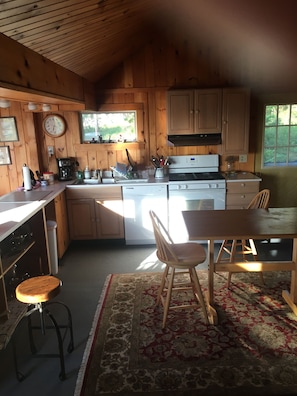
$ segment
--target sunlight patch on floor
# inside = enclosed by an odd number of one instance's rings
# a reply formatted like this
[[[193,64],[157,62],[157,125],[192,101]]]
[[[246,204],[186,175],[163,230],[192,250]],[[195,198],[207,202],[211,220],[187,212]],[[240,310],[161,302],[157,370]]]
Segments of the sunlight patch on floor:
[[[150,269],[163,270],[163,269],[165,266],[164,264],[159,261],[156,255],[156,251],[154,251],[154,252],[145,258],[139,265],[135,270],[142,271]]]

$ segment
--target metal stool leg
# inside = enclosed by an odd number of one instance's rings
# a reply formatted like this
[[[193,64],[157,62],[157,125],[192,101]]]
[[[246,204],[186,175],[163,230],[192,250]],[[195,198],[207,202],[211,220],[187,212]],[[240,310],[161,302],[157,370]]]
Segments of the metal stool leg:
[[[38,357],[59,357],[61,370],[59,376],[62,381],[66,378],[65,368],[64,353],[63,342],[66,335],[68,328],[70,335],[70,341],[67,350],[70,354],[73,351],[74,347],[73,329],[72,322],[72,317],[71,312],[68,306],[61,302],[50,302],[46,303],[41,303],[35,304],[35,306],[27,312],[28,320],[28,325],[29,341],[32,354]],[[58,354],[41,354],[37,355],[37,349],[34,342],[33,331],[35,329],[41,329],[42,334],[45,334],[45,329],[55,329],[58,343]],[[68,321],[67,324],[59,325],[54,317],[47,307],[47,306],[51,304],[58,304],[64,307],[67,313],[67,317]],[[37,310],[39,311],[40,319],[40,326],[33,326],[31,318],[31,314]],[[46,325],[44,315],[47,315],[53,326]],[[65,334],[63,339],[60,329],[66,329]]]

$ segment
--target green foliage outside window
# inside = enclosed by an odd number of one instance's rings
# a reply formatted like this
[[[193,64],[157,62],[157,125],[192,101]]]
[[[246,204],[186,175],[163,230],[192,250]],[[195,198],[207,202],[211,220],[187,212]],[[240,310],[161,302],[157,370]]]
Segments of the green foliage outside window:
[[[136,115],[136,111],[126,111],[122,112],[85,112],[81,113],[81,125],[82,141],[85,142],[97,143],[116,142],[133,142],[137,140]]]
[[[297,104],[282,104],[280,105],[267,105],[265,108],[265,125],[264,134],[263,157],[263,167],[297,166]]]

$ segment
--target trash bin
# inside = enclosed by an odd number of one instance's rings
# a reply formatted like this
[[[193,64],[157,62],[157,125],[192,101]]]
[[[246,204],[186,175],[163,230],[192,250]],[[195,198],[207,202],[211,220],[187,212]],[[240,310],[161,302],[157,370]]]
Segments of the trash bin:
[[[53,275],[58,273],[58,262],[57,243],[57,239],[56,232],[57,224],[55,221],[49,220],[48,219],[47,224],[48,239],[50,258],[49,256],[51,273]]]

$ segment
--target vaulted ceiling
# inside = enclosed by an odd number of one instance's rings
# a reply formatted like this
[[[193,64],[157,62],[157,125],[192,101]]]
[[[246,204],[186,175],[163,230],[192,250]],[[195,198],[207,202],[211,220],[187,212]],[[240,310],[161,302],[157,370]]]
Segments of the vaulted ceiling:
[[[84,0],[42,0],[38,1],[28,0],[2,0],[0,4],[0,32],[69,70],[93,82],[98,81],[115,68],[125,59],[144,46],[154,37],[162,35],[169,38],[171,31],[177,32],[197,42],[197,48],[200,44],[211,46],[215,43],[223,49],[245,52],[243,62],[248,62],[254,74],[266,68],[282,71],[285,77],[290,72],[297,73],[297,53],[296,49],[297,33],[296,13],[297,9],[297,0]]]

